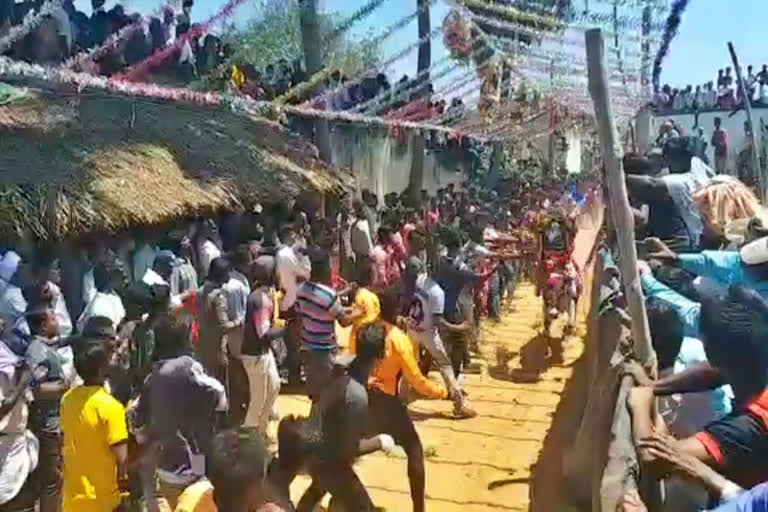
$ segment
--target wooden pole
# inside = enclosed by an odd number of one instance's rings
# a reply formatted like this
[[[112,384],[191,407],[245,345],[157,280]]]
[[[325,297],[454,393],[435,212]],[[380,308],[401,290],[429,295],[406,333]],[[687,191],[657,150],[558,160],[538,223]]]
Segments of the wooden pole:
[[[622,162],[622,151],[613,117],[608,84],[604,40],[601,29],[592,29],[585,32],[589,90],[593,101],[598,125],[604,163],[606,170],[605,177],[608,190],[610,214],[614,221],[620,259],[619,264],[629,311],[632,321],[632,333],[635,357],[647,367],[655,369],[655,355],[652,347],[645,307],[638,273],[637,256],[634,235],[634,222],[628,199]]]
[[[751,150],[751,159],[752,169],[755,176],[759,181],[760,185],[759,191],[761,202],[765,202],[768,197],[768,184],[760,166],[759,155],[759,147],[757,137],[757,128],[753,122],[751,99],[743,76],[733,44],[728,41],[728,47],[734,67],[738,83],[743,93],[742,96],[744,103],[747,120],[749,124],[751,134],[750,138]]]

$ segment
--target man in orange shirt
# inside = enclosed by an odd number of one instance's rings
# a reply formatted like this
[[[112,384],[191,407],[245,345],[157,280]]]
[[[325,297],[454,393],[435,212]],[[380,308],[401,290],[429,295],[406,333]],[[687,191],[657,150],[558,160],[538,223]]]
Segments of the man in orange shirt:
[[[398,382],[401,375],[409,386],[422,396],[432,399],[445,399],[449,394],[443,385],[432,381],[422,374],[415,357],[416,349],[407,334],[395,325],[399,308],[398,295],[390,290],[380,298],[381,313],[380,317],[386,331],[384,358],[379,363],[369,377],[369,415],[370,435],[382,433],[391,435],[395,442],[405,450],[408,461],[408,475],[414,512],[423,512],[425,508],[425,474],[423,449],[419,436],[409,415],[407,407],[398,397]]]

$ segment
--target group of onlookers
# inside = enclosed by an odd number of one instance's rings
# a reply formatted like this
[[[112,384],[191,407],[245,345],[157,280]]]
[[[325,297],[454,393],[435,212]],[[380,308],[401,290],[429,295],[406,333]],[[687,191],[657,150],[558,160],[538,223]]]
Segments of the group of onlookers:
[[[654,104],[659,111],[670,112],[686,112],[710,110],[730,110],[743,103],[745,97],[749,98],[751,102],[763,105],[768,105],[768,65],[763,65],[761,70],[756,72],[754,66],[748,65],[744,78],[747,91],[746,95],[735,79],[730,66],[719,70],[717,79],[695,87],[689,85],[680,89],[671,87],[665,84],[654,98]]]
[[[152,73],[163,73],[185,82],[202,75],[208,74],[222,62],[230,50],[214,34],[202,34],[200,26],[191,22],[192,0],[183,0],[180,12],[169,6],[164,6],[158,14],[144,18],[139,13],[127,14],[122,4],[116,4],[107,11],[104,0],[92,0],[92,11],[90,16],[77,9],[73,0],[65,0],[57,5],[24,37],[12,45],[5,53],[12,58],[40,64],[58,65],[75,56],[80,56],[73,63],[73,68],[90,73],[112,75],[143,61],[155,53],[175,44],[174,50],[168,58],[141,72],[141,78],[146,80]],[[40,9],[43,3],[38,0],[17,3],[12,0],[2,0],[0,11],[0,37],[7,33],[9,29],[22,23],[26,15]],[[94,59],[86,58],[84,52],[93,49],[99,50]],[[122,34],[119,40],[111,41],[110,37],[118,33]]]
[[[400,444],[408,456],[414,510],[424,511],[423,448],[401,396],[400,375],[418,393],[428,398],[452,400],[455,418],[474,417],[459,380],[476,337],[481,312],[498,318],[501,298],[516,279],[517,267],[484,246],[489,241],[502,246],[514,219],[496,192],[482,194],[447,187],[435,197],[388,194],[383,205],[367,190],[352,208],[324,218],[313,204],[278,205],[212,220],[200,219],[111,237],[92,235],[79,243],[31,247],[22,243],[6,249],[0,259],[0,434],[0,511],[111,511],[124,504],[162,510],[210,512],[217,510],[293,510],[286,489],[299,470],[307,470],[315,483],[298,507],[303,510],[328,491],[352,510],[372,510],[370,500],[350,465],[358,455]],[[286,418],[275,431],[277,397],[282,385],[302,386],[315,404],[308,419]],[[425,377],[435,361],[444,382],[438,385]],[[351,327],[348,345],[337,337],[336,325]],[[373,438],[361,429],[372,416]],[[270,445],[279,453],[270,461],[265,448]],[[343,362],[345,351],[356,356],[351,365]],[[251,429],[248,438],[235,430]]]
[[[764,510],[768,497],[765,483],[768,434],[765,411],[768,386],[768,351],[763,341],[768,323],[767,237],[768,219],[753,190],[735,177],[716,173],[702,160],[697,139],[668,130],[659,140],[663,152],[646,156],[630,155],[625,158],[626,182],[636,221],[641,285],[644,293],[656,366],[648,369],[631,362],[625,370],[637,380],[628,401],[632,419],[632,433],[643,472],[663,481],[662,510],[737,512]],[[646,510],[637,496],[628,496],[620,505],[620,510]],[[726,142],[718,122],[712,142],[716,150]]]

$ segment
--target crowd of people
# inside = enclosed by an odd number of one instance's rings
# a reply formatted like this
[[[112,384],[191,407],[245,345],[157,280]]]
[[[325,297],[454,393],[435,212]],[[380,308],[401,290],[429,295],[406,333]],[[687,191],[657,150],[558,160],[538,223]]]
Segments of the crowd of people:
[[[111,238],[94,234],[80,243],[31,248],[23,244],[5,249],[0,266],[0,511],[109,511],[128,506],[184,512],[294,510],[287,489],[298,473],[309,473],[313,482],[295,509],[308,512],[328,492],[348,510],[374,510],[371,500],[351,464],[365,453],[401,446],[405,450],[414,511],[425,510],[424,450],[407,410],[407,396],[452,400],[455,419],[474,417],[460,376],[477,345],[480,314],[498,317],[502,297],[513,289],[519,273],[520,227],[529,226],[542,198],[527,194],[527,203],[512,215],[508,198],[449,186],[434,197],[388,194],[382,206],[372,192],[324,218],[310,199],[300,199],[290,208],[280,204],[216,219],[196,219]],[[281,417],[275,402],[282,386],[305,391],[313,403],[309,418]],[[434,366],[440,371],[441,383],[426,376]],[[337,337],[337,326],[350,327],[349,337]]]
[[[768,65],[764,65],[758,72],[752,65],[748,65],[744,78],[747,91],[746,96],[736,80],[731,67],[719,69],[716,80],[697,86],[688,85],[683,88],[673,88],[666,84],[661,89],[654,98],[654,106],[663,113],[683,113],[713,110],[731,110],[743,104],[745,98],[749,98],[750,102],[756,105],[768,106]]]
[[[54,6],[51,12],[31,31],[7,50],[7,55],[15,59],[47,65],[58,65],[83,52],[103,46],[113,36],[119,33],[123,36],[93,59],[86,59],[76,62],[77,69],[94,74],[113,75],[141,62],[155,52],[176,45],[172,55],[151,72],[163,72],[184,81],[209,73],[226,58],[231,50],[214,34],[203,34],[199,25],[191,22],[193,0],[184,0],[179,13],[168,5],[156,16],[145,19],[138,13],[128,14],[121,3],[106,11],[105,0],[91,0],[92,12],[90,17],[75,7],[73,0],[67,0]],[[3,0],[0,10],[0,34],[6,33],[11,27],[21,24],[27,14],[39,10],[42,2],[32,1],[17,3],[12,0]],[[183,43],[175,44],[183,38]]]
[[[626,184],[635,215],[638,243],[640,281],[645,295],[651,340],[657,356],[654,369],[631,363],[625,370],[637,381],[628,401],[632,417],[632,432],[643,471],[663,481],[663,510],[687,511],[716,510],[720,512],[764,510],[768,497],[765,483],[767,426],[768,353],[764,341],[768,320],[766,268],[768,264],[768,218],[751,188],[733,176],[718,174],[700,159],[696,137],[666,134],[661,154],[629,155],[625,158]],[[645,510],[636,495],[626,499],[623,510]]]
[[[57,5],[30,33],[7,49],[5,54],[17,60],[48,65],[58,65],[91,49],[99,48],[119,33],[121,37],[94,58],[76,59],[75,68],[90,73],[110,76],[126,70],[159,51],[174,45],[174,50],[168,58],[148,69],[137,70],[138,78],[145,81],[169,80],[184,83],[206,76],[219,86],[233,88],[254,99],[272,101],[309,80],[301,59],[281,59],[260,69],[248,62],[231,62],[233,48],[214,33],[202,33],[202,26],[191,21],[194,0],[183,0],[180,12],[166,5],[159,14],[145,17],[137,13],[128,14],[122,4],[116,4],[106,11],[105,0],[92,0],[92,12],[90,17],[75,7],[74,0],[66,0]],[[440,117],[453,120],[462,118],[465,113],[462,98],[452,98],[449,105],[446,99],[429,97],[426,106],[416,100],[426,96],[427,89],[405,75],[393,87],[386,75],[380,72],[351,81],[341,70],[333,70],[324,81],[325,92],[311,91],[315,95],[313,107],[335,111],[348,110],[363,105],[371,112],[378,115],[394,112],[411,120]],[[17,3],[13,0],[0,0],[0,38],[12,27],[21,24],[27,14],[39,10],[43,2],[36,0]],[[288,97],[289,103],[304,102],[307,97]],[[408,106],[409,112],[398,112]]]

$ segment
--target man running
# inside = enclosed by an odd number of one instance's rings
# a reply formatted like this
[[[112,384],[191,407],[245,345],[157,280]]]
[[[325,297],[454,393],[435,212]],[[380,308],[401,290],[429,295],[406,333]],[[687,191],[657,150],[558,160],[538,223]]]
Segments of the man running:
[[[384,357],[375,368],[368,381],[369,419],[368,435],[384,433],[392,436],[395,443],[404,449],[408,459],[408,475],[414,512],[423,512],[425,508],[425,480],[424,457],[422,444],[406,406],[398,397],[398,383],[401,375],[406,383],[421,396],[432,399],[444,399],[448,397],[448,392],[445,387],[430,380],[422,374],[416,361],[414,344],[406,334],[396,326],[398,310],[398,295],[390,291],[381,296],[381,324],[386,332]]]
[[[312,479],[312,484],[302,497],[297,507],[297,512],[311,512],[327,491],[349,512],[372,512],[374,507],[368,493],[351,466],[358,457],[378,450],[391,451],[394,447],[394,440],[385,434],[363,439],[369,407],[366,386],[370,373],[384,355],[386,331],[381,324],[375,323],[363,328],[358,339],[356,356],[349,366],[348,371],[334,377],[323,390],[313,407],[309,418],[288,417],[281,421],[278,434],[279,442],[279,457],[271,469],[273,481],[286,491],[299,471],[307,471]]]
[[[429,354],[437,363],[441,374],[454,402],[454,415],[458,418],[471,418],[477,415],[468,405],[466,399],[462,393],[453,371],[452,364],[443,344],[438,331],[438,327],[452,331],[461,331],[467,329],[467,325],[458,326],[447,321],[444,317],[445,294],[441,287],[428,276],[420,259],[411,255],[405,270],[403,280],[407,290],[413,290],[413,296],[408,307],[408,333],[414,341],[426,349]]]

